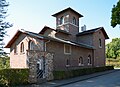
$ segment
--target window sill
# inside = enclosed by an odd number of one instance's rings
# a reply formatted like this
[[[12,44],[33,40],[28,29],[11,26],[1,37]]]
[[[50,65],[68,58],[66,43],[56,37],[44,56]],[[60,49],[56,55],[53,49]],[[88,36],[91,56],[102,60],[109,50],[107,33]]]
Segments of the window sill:
[[[65,25],[70,24],[74,26],[79,27],[79,26],[74,24],[70,22],[65,22],[67,23],[60,24],[56,27],[60,27]]]
[[[84,66],[84,64],[78,64],[78,66]]]
[[[25,54],[25,52],[21,52],[20,55]]]
[[[66,65],[66,67],[70,67],[70,65]]]
[[[71,55],[71,53],[63,53],[66,55]]]
[[[71,53],[68,53],[64,52],[65,55],[71,55]]]
[[[90,66],[93,64],[88,64]]]
[[[99,48],[102,48],[102,46],[99,46]]]

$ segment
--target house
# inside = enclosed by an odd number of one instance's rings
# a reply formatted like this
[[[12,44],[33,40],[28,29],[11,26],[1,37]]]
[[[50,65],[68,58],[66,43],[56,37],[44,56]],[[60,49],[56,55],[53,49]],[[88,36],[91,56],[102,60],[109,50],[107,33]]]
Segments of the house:
[[[45,27],[38,33],[23,30],[18,30],[14,36],[8,43],[6,46],[6,48],[10,48],[10,67],[13,68],[29,68],[29,59],[27,55],[28,51],[26,50],[39,50],[39,52],[45,52],[52,53],[53,55],[53,70],[59,70],[76,69],[92,67],[98,67],[105,66],[105,40],[109,38],[103,27],[99,27],[94,29],[86,30],[86,26],[83,26],[81,32],[79,32],[79,18],[81,18],[84,16],[79,13],[71,8],[67,8],[59,12],[52,15],[52,16],[56,18],[56,29],[51,28],[47,26],[43,26]],[[43,67],[43,66],[40,59],[39,64],[39,68]]]

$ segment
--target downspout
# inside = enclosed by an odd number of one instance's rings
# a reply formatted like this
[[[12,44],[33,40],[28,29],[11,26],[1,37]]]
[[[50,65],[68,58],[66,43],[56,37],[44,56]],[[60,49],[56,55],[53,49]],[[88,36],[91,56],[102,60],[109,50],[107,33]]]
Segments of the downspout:
[[[45,46],[44,50],[46,53],[46,47],[47,43],[51,42],[50,41],[50,40],[46,42],[45,41]]]

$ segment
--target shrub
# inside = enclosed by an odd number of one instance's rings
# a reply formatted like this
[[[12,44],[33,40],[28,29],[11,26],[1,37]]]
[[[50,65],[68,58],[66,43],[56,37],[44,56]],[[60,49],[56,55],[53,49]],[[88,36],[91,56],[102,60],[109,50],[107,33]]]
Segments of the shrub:
[[[27,84],[28,83],[29,71],[28,69],[2,69],[4,70],[0,70],[0,85],[8,86],[9,85],[14,85],[23,84]]]
[[[107,66],[103,67],[98,67],[88,68],[78,69],[74,70],[62,71],[54,71],[53,73],[55,81],[56,80],[65,79],[73,77],[85,75],[90,74],[97,72],[102,72],[103,71],[110,70],[114,69],[113,66]]]

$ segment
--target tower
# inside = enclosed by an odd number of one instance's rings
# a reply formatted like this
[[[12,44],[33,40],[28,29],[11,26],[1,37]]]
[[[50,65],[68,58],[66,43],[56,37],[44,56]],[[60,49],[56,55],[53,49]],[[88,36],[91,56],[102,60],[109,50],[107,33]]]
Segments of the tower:
[[[59,12],[52,15],[52,16],[56,17],[56,29],[59,30],[66,32],[72,35],[75,35],[79,33],[79,18],[83,17],[83,15],[82,15],[71,8],[70,7],[68,8],[63,10]]]

